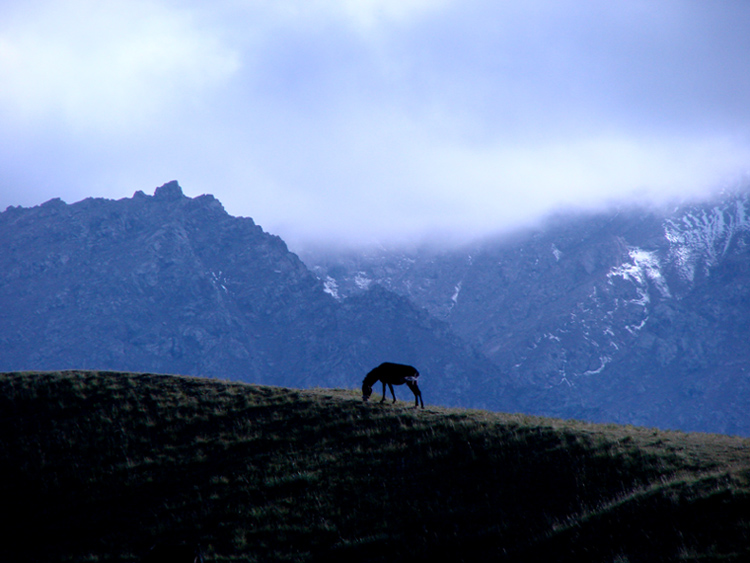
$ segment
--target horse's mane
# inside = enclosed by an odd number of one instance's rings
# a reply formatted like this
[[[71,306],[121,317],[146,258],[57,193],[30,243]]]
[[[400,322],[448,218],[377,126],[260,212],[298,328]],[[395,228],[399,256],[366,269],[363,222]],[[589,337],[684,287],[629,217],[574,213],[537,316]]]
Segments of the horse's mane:
[[[372,387],[379,379],[377,368],[372,370],[368,373],[364,379],[363,384]]]

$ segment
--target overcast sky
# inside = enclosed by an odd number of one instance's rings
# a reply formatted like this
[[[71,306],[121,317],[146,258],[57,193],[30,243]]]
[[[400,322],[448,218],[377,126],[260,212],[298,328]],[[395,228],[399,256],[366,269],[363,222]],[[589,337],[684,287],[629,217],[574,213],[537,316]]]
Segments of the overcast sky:
[[[561,207],[598,205],[630,199],[655,200],[700,193],[740,181],[750,168],[750,3],[745,0],[215,0],[211,2],[156,0],[26,0],[0,3],[0,211],[10,205],[34,206],[56,196],[71,204],[89,196],[121,199],[177,179],[187,195],[214,194],[232,215],[248,216],[295,248],[308,242],[413,240],[428,234],[475,236],[524,224]]]

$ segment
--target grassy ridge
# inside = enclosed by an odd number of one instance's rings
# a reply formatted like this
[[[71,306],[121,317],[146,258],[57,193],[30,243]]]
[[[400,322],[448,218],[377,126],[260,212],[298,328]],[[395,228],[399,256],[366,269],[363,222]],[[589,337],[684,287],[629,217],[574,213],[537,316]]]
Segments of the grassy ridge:
[[[549,419],[432,407],[417,412],[407,404],[363,404],[355,392],[330,390],[298,391],[185,377],[94,372],[0,374],[0,499],[11,524],[0,547],[0,559],[8,561],[135,561],[157,541],[200,541],[208,561],[425,561],[429,560],[566,561],[750,561],[750,457],[748,440],[720,436],[662,432],[630,427],[591,425]]]

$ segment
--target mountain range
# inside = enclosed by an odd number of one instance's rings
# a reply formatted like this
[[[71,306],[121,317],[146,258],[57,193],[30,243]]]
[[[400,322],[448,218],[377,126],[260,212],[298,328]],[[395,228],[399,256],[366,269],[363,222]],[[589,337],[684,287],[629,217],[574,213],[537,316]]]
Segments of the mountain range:
[[[280,238],[266,233],[249,218],[231,217],[213,196],[186,197],[176,181],[158,187],[152,197],[140,191],[122,200],[88,199],[69,205],[56,198],[34,208],[10,207],[0,217],[0,371],[76,369],[130,370],[205,376],[291,387],[358,387],[368,371],[385,359],[418,365],[426,376],[423,391],[432,401],[458,405],[470,403],[465,390],[478,388],[497,368],[457,338],[445,322],[435,319],[400,295],[377,288],[342,302],[337,301]]]
[[[0,215],[0,364],[1,371],[83,369],[178,373],[293,387],[358,387],[365,373],[382,361],[408,362],[419,368],[426,402],[685,430],[750,435],[750,355],[747,344],[750,337],[750,202],[745,191],[726,192],[707,201],[660,209],[631,207],[596,213],[563,214],[527,230],[458,247],[291,253],[282,239],[265,232],[249,218],[230,216],[213,196],[186,197],[176,181],[157,188],[152,197],[140,191],[122,200],[88,199],[69,205],[57,199],[32,208],[10,207]]]
[[[489,359],[522,391],[515,406],[522,411],[561,417],[699,431],[750,434],[750,269],[750,202],[745,190],[724,192],[707,201],[666,208],[631,207],[602,212],[558,215],[533,229],[448,250],[422,249],[406,252],[381,249],[343,255],[312,254],[303,257],[334,295],[343,300],[376,284],[403,295],[450,325],[450,329]]]

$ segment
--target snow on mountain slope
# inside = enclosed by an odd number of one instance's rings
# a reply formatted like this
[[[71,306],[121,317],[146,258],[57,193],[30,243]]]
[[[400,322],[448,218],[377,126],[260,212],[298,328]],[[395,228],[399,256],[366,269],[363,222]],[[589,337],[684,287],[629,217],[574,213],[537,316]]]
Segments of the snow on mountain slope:
[[[669,259],[684,280],[692,282],[697,275],[708,275],[712,267],[716,266],[723,256],[727,254],[738,235],[750,229],[750,216],[748,212],[748,196],[742,193],[711,207],[695,206],[684,210],[675,217],[666,218],[664,222],[664,235],[669,244]]]

